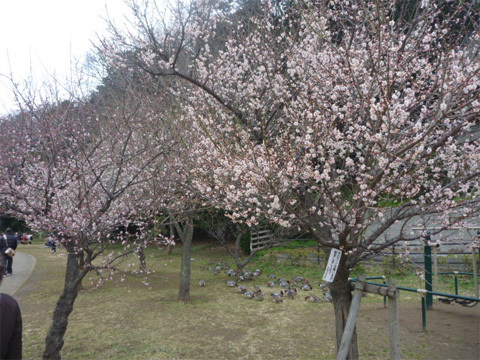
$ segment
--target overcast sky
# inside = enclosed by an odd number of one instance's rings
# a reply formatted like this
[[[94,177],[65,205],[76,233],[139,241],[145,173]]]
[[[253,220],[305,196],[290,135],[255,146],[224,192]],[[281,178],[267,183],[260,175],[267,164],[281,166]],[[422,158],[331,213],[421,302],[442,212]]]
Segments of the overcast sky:
[[[70,68],[71,58],[83,60],[91,45],[91,40],[96,39],[96,33],[104,33],[106,28],[105,19],[108,10],[109,16],[121,23],[127,10],[122,0],[0,0],[0,115],[12,110],[11,94],[8,89],[9,83],[4,77],[12,72],[17,82],[22,82],[32,72],[38,78],[40,83],[47,73],[54,74],[60,79],[66,76]]]

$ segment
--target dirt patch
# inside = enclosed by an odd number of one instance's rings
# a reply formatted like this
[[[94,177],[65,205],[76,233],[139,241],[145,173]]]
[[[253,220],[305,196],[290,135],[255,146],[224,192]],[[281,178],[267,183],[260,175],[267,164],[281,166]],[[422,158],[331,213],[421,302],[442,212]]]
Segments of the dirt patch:
[[[421,306],[420,299],[418,303],[400,303],[399,307],[400,327],[400,340],[403,358],[436,359],[446,360],[451,359],[473,360],[480,359],[480,305],[473,307],[466,307],[456,304],[449,305],[435,302],[432,310],[428,310],[426,314],[426,331],[423,331]],[[375,337],[381,338],[380,333],[388,334],[388,310],[376,304],[362,304],[358,324],[359,343],[368,343],[366,351],[371,355],[379,354],[379,359],[383,357],[374,349],[378,346],[385,348],[385,344],[376,344]]]

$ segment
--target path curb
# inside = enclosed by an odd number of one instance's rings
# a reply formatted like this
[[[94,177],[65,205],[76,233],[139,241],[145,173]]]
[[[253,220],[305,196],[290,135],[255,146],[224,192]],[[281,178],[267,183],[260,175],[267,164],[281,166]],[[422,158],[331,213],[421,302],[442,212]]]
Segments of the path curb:
[[[0,292],[8,294],[13,296],[24,283],[30,276],[36,264],[36,258],[29,254],[22,252],[17,251],[14,257],[13,264],[13,274],[9,276],[4,276],[0,285]]]

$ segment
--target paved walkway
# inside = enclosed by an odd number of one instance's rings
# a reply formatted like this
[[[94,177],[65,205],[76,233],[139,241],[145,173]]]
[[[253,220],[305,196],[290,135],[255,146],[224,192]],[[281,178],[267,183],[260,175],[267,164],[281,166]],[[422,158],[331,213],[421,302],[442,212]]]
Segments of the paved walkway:
[[[17,251],[14,257],[13,264],[13,275],[4,276],[2,281],[0,285],[0,292],[8,294],[13,296],[18,289],[22,286],[24,282],[28,279],[36,265],[36,261],[35,257],[29,254]]]

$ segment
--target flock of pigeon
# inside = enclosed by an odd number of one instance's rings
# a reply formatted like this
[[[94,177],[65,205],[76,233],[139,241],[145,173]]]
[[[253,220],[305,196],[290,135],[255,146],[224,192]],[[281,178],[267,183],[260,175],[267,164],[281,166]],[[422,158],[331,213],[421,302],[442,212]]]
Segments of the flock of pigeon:
[[[262,270],[258,269],[254,271],[244,271],[240,274],[237,270],[229,268],[228,264],[219,262],[215,266],[206,268],[201,268],[207,270],[215,274],[219,274],[223,271],[228,276],[234,278],[234,280],[228,280],[224,283],[229,287],[235,288],[237,292],[249,299],[255,299],[262,302],[265,298],[265,294],[258,285],[254,285],[253,289],[249,289],[245,284],[258,278],[262,275]],[[268,279],[266,285],[269,288],[280,287],[280,291],[273,291],[269,293],[274,303],[282,303],[285,298],[290,299],[294,299],[298,295],[299,291],[303,291],[307,292],[312,290],[313,288],[308,279],[297,276],[290,280],[284,278],[280,278],[275,275],[268,275]],[[322,297],[312,293],[308,293],[304,298],[304,301],[317,302],[325,301],[330,302],[333,300],[327,283],[321,283],[319,286],[323,293]],[[202,287],[206,286],[206,280],[199,280],[198,285]]]

